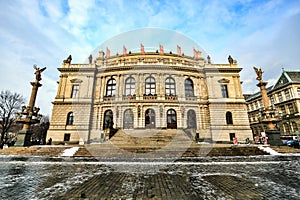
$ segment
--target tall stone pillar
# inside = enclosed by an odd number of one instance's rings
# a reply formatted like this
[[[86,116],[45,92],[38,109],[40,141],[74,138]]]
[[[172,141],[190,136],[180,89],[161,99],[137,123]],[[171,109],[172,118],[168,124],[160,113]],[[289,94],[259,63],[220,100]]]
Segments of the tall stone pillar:
[[[24,106],[21,113],[18,113],[19,117],[16,122],[23,123],[23,127],[22,129],[18,134],[17,141],[15,145],[18,146],[30,146],[31,144],[31,140],[32,130],[30,129],[32,124],[38,123],[41,117],[38,113],[40,109],[37,107],[35,107],[35,103],[38,90],[38,88],[42,86],[43,85],[38,82],[43,79],[41,79],[41,74],[46,68],[46,67],[41,69],[34,65],[36,80],[33,82],[31,82],[32,88],[31,97],[30,95],[29,105],[26,107]]]
[[[267,83],[262,80],[262,73],[263,73],[261,69],[257,69],[255,66],[254,69],[257,75],[257,78],[256,78],[259,82],[257,85],[260,89],[262,97],[264,108],[261,112],[260,115],[262,116],[261,119],[259,119],[261,123],[266,124],[267,124],[267,127],[266,134],[269,140],[269,143],[272,145],[281,145],[280,135],[280,131],[277,129],[276,128],[276,124],[279,120],[280,119],[275,116],[275,111],[273,108],[269,107],[269,99],[267,95],[266,87]]]

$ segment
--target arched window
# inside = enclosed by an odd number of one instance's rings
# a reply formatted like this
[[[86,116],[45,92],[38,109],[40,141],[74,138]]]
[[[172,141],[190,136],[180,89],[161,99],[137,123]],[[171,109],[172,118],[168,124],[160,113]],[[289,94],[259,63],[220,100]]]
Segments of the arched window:
[[[106,92],[106,96],[115,96],[116,92],[116,80],[112,78],[107,81]]]
[[[189,78],[185,80],[185,96],[194,96],[194,90],[193,81]]]
[[[232,113],[228,111],[227,113],[226,111],[226,123],[229,124],[233,124],[233,122]]]
[[[125,95],[134,95],[135,93],[135,79],[131,77],[130,77],[126,79],[125,84]]]
[[[74,120],[74,116],[73,112],[69,112],[67,116],[67,120],[66,125],[73,125]]]
[[[156,93],[156,83],[154,78],[150,76],[151,77],[148,77],[145,81],[145,94],[148,95],[150,94],[153,95]]]
[[[175,80],[172,78],[170,77],[166,79],[165,84],[165,89],[166,95],[176,95],[175,84]]]

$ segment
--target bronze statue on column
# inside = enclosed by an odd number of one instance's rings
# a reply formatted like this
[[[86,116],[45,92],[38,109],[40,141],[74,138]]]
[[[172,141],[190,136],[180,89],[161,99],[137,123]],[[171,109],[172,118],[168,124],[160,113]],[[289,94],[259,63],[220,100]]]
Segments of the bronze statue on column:
[[[259,118],[260,123],[268,125],[267,126],[267,130],[266,128],[265,132],[269,141],[271,145],[279,145],[281,144],[280,135],[280,131],[276,128],[276,124],[279,120],[279,119],[276,115],[276,110],[271,106],[269,106],[269,98],[267,94],[266,86],[268,83],[263,81],[262,76],[263,72],[261,68],[259,69],[255,67],[253,67],[257,75],[256,80],[260,81],[257,85],[260,89],[263,103],[264,107],[260,110],[260,120]]]
[[[43,85],[38,82],[42,80],[41,76],[42,72],[47,68],[45,67],[41,69],[34,65],[35,73],[34,73],[36,77],[34,82],[31,82],[32,88],[32,90],[28,106],[23,106],[22,109],[21,113],[16,113],[19,117],[16,122],[23,123],[23,128],[18,134],[18,138],[16,144],[16,146],[30,146],[31,144],[31,134],[33,133],[31,129],[30,129],[32,124],[34,124],[39,123],[40,119],[42,116],[38,113],[40,109],[37,107],[35,107],[35,104],[38,88],[42,86]]]

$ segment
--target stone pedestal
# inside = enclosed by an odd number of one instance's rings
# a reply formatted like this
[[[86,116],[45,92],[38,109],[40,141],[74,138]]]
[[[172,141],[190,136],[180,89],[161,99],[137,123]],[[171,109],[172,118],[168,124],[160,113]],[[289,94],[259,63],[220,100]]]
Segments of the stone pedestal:
[[[31,146],[31,135],[34,133],[30,130],[22,130],[18,133],[17,140],[14,146]]]
[[[268,143],[272,146],[278,146],[282,145],[282,142],[280,138],[280,131],[278,130],[268,130],[267,129],[266,134],[268,138]]]

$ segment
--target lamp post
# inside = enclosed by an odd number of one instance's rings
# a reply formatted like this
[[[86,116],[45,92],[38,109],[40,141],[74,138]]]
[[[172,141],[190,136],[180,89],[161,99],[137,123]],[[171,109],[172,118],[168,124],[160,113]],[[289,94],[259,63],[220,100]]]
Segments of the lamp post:
[[[38,88],[42,86],[43,85],[38,82],[43,79],[41,79],[41,74],[46,68],[46,67],[41,69],[34,65],[35,72],[36,78],[34,82],[31,82],[32,88],[31,94],[28,106],[23,106],[21,112],[16,114],[18,115],[17,122],[23,124],[23,128],[22,129],[18,134],[17,141],[15,145],[18,146],[30,146],[31,144],[31,137],[32,133],[31,126],[33,124],[39,123],[40,120],[42,116],[39,113],[40,108],[36,107],[35,108],[35,103],[38,90]]]

